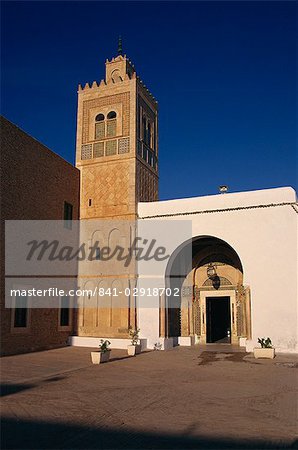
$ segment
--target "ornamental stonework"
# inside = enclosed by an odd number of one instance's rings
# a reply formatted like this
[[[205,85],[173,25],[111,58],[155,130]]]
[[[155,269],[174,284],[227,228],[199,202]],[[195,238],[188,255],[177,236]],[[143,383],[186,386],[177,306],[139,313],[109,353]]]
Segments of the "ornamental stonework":
[[[130,95],[129,91],[124,93],[107,96],[102,98],[97,98],[89,100],[83,101],[83,118],[82,141],[83,144],[93,140],[93,137],[89,136],[89,123],[90,121],[89,112],[91,108],[99,108],[111,105],[118,103],[122,103],[122,134],[125,136],[129,135],[130,113],[129,103],[130,99]]]
[[[131,187],[130,178],[131,164],[128,160],[115,164],[109,164],[109,163],[97,165],[87,166],[82,169],[81,207],[81,218],[96,217],[120,216],[133,212],[134,198],[134,191]],[[92,199],[92,207],[89,207],[89,199]]]
[[[158,201],[158,177],[140,162],[137,162],[137,201],[139,202]]]

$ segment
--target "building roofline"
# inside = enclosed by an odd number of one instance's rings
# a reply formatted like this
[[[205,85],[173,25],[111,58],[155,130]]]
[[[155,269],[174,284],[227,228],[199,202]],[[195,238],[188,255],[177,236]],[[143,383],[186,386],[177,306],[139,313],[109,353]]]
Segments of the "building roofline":
[[[208,210],[191,211],[187,212],[181,212],[165,214],[154,215],[144,216],[140,216],[139,219],[159,218],[172,217],[185,216],[203,214],[228,212],[246,210],[264,208],[278,207],[285,206],[291,206],[298,215],[298,202],[286,202],[288,203],[270,204],[265,204],[246,206],[242,207],[228,208]]]
[[[140,218],[177,216],[218,212],[271,207],[275,206],[296,205],[297,201],[296,193],[293,188],[289,187],[278,188],[223,194],[210,195],[206,196],[177,199],[156,202],[138,203],[138,213]]]
[[[47,152],[52,156],[54,156],[58,158],[64,162],[64,163],[77,170],[79,170],[75,167],[76,166],[65,159],[60,155],[52,150],[43,143],[38,140],[38,139],[31,135],[13,122],[3,115],[0,115],[0,120],[8,122],[8,123],[22,133],[29,137],[35,141],[41,146],[42,146],[43,150]]]

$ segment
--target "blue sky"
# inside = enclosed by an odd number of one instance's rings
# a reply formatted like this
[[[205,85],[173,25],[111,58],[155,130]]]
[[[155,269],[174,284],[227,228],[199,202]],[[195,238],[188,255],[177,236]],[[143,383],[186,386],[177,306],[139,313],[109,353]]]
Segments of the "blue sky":
[[[160,199],[164,199],[217,193],[219,184],[228,184],[231,192],[291,185],[297,188],[296,167],[296,79],[295,67],[296,49],[296,3],[287,1],[175,2],[27,2],[2,2],[2,61],[1,106],[3,115],[69,161],[74,162],[76,122],[77,84],[103,79],[105,59],[116,55],[118,35],[122,34],[124,51],[134,63],[138,73],[159,102]]]

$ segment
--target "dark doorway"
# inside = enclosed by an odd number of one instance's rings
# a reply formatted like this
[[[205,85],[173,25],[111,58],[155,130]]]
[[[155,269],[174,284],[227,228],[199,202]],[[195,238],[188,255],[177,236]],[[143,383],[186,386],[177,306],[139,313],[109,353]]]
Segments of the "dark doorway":
[[[230,297],[206,297],[206,308],[207,330],[207,343],[231,343],[230,333],[231,334],[230,303]]]

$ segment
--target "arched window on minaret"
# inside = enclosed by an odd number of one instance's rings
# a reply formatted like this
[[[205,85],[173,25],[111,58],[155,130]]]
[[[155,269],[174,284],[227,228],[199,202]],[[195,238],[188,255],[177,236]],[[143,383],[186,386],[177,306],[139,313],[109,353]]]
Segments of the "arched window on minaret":
[[[95,139],[103,139],[105,136],[105,116],[101,113],[95,117]]]
[[[144,116],[142,119],[142,138],[143,142],[147,143],[146,142],[146,138],[147,132],[146,127],[147,129],[146,124],[146,119]]]
[[[116,127],[117,115],[115,111],[110,111],[107,116],[107,137],[112,137],[116,136]]]
[[[123,81],[123,80],[120,75],[120,71],[117,69],[113,71],[111,75],[112,81],[113,83],[117,83],[118,82]]]
[[[151,126],[150,122],[148,122],[147,131],[147,144],[151,149]]]

